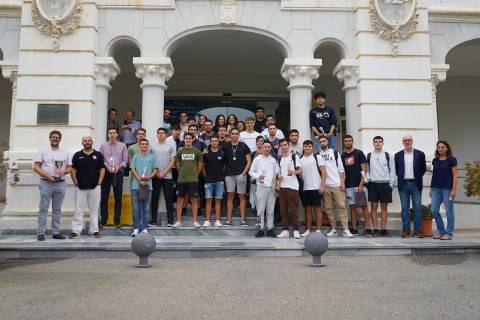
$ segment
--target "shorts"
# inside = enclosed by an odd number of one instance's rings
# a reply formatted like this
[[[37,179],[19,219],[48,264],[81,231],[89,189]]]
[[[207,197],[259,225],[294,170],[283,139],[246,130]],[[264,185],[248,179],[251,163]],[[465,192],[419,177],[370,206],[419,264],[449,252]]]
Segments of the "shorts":
[[[303,206],[313,206],[320,207],[321,205],[321,200],[322,196],[318,190],[305,190],[300,192],[300,196],[302,203]]]
[[[228,193],[232,193],[236,191],[239,194],[245,194],[246,192],[247,180],[247,176],[237,175],[235,176],[226,176],[225,178],[226,190]]]
[[[381,183],[369,182],[368,185],[368,201],[373,202],[387,203],[391,203],[392,201],[392,188],[391,188],[389,183]]]
[[[184,196],[188,194],[193,197],[197,197],[199,192],[197,191],[199,190],[197,182],[177,182],[177,197],[183,198]]]
[[[223,199],[224,189],[224,183],[225,182],[222,181],[218,182],[206,183],[205,182],[204,187],[205,198],[208,199],[214,198],[219,199]]]

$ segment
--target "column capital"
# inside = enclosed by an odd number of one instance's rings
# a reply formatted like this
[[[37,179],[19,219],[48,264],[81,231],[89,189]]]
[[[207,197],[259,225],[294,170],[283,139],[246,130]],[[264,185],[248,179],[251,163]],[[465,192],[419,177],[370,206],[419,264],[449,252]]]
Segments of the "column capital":
[[[165,89],[168,87],[164,84],[173,76],[174,70],[173,65],[169,57],[158,58],[148,57],[133,57],[133,63],[136,68],[135,74],[137,78],[142,79],[143,83],[142,82],[141,88],[152,86],[157,86]]]
[[[449,70],[450,66],[447,64],[432,64],[431,67],[431,76],[432,90],[436,90],[437,85],[441,82],[445,82],[447,75],[447,71]]]
[[[17,80],[18,74],[18,64],[17,62],[9,61],[0,61],[0,66],[2,70],[2,76],[7,79],[9,79],[13,84]]]
[[[114,80],[120,72],[120,68],[112,57],[98,57],[95,59],[94,72],[96,80],[96,86],[103,87],[109,90],[111,89],[110,82]]]
[[[283,78],[290,83],[287,89],[289,90],[300,87],[313,89],[312,81],[319,77],[319,71],[322,65],[322,59],[314,59],[286,58],[283,63],[281,69],[281,73]]]
[[[357,87],[357,84],[359,76],[359,69],[357,60],[351,59],[342,59],[336,66],[333,71],[333,74],[339,81],[344,83],[344,87],[343,90],[353,89]]]

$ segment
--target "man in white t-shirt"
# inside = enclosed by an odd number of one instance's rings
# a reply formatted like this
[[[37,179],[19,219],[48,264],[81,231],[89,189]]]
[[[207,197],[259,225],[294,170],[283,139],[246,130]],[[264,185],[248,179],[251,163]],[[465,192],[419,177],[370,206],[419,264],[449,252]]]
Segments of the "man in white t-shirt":
[[[39,188],[40,190],[40,198],[38,219],[37,236],[37,241],[44,241],[45,237],[48,211],[51,201],[52,203],[52,239],[66,239],[60,232],[61,209],[65,195],[66,187],[65,176],[71,172],[71,155],[65,150],[59,147],[62,135],[60,131],[54,130],[49,133],[50,145],[38,151],[34,160],[34,172],[40,176]]]
[[[255,131],[254,130],[254,119],[251,117],[247,117],[245,121],[246,127],[246,131],[242,131],[240,134],[240,141],[246,144],[250,149],[252,153],[256,151],[256,138],[261,135],[261,134]]]
[[[321,209],[321,195],[325,190],[325,186],[327,173],[326,172],[325,163],[321,157],[314,154],[314,146],[312,140],[305,140],[303,143],[303,155],[300,161],[302,167],[303,189],[301,193],[301,198],[305,211],[307,230],[300,236],[305,237],[312,231],[313,210],[315,211],[316,219],[316,231],[320,233],[323,220],[323,215]]]
[[[353,236],[348,227],[348,216],[345,201],[345,176],[343,164],[340,156],[338,152],[329,148],[329,142],[326,137],[322,137],[319,139],[321,150],[319,154],[325,162],[327,174],[327,177],[325,185],[325,191],[323,194],[324,203],[328,218],[332,229],[325,236],[331,237],[337,235],[336,226],[336,219],[334,213],[334,205],[337,209],[340,217],[343,230],[343,236],[347,238],[352,238]]]
[[[302,171],[301,165],[299,157],[291,152],[289,147],[289,143],[287,139],[281,139],[279,144],[282,153],[279,160],[280,174],[278,177],[280,182],[279,198],[282,223],[282,232],[276,237],[283,238],[289,238],[289,221],[288,212],[290,208],[292,217],[291,217],[294,234],[294,239],[300,239],[299,226],[299,218],[298,214],[299,208],[299,182],[296,176],[301,175]]]
[[[279,167],[277,161],[270,155],[272,147],[270,141],[265,141],[262,148],[262,154],[258,156],[254,159],[249,171],[250,178],[257,180],[256,203],[257,214],[260,218],[260,228],[254,237],[262,237],[266,234],[264,232],[265,222],[264,213],[266,208],[267,220],[267,236],[272,237],[277,237],[273,230],[275,201],[276,201],[275,192],[276,194],[275,188],[277,176],[279,173]]]
[[[267,115],[266,120],[266,124],[267,128],[261,132],[261,135],[265,137],[268,137],[269,133],[268,126],[271,124],[275,124],[276,126],[276,121],[274,116],[272,115]],[[276,138],[281,139],[285,138],[284,134],[281,129],[278,128],[278,126],[275,127],[277,127],[276,132]]]

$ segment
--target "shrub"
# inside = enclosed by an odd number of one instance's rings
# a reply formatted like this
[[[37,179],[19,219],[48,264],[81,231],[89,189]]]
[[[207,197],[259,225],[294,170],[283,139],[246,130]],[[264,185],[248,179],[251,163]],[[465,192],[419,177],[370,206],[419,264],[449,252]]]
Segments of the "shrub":
[[[464,183],[465,193],[468,197],[479,196],[480,198],[480,161],[476,161],[472,163],[469,162],[465,163],[466,178]]]

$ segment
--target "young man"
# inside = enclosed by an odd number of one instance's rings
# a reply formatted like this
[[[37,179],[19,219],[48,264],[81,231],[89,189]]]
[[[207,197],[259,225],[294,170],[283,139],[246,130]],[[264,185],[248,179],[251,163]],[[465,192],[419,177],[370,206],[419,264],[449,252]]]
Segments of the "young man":
[[[327,176],[325,184],[325,190],[323,194],[325,209],[332,229],[325,235],[329,237],[335,236],[338,234],[336,228],[336,219],[334,213],[334,207],[337,209],[340,217],[343,230],[343,236],[346,238],[352,238],[353,236],[349,230],[348,225],[348,216],[345,203],[345,175],[343,165],[340,156],[337,151],[329,148],[329,140],[325,137],[321,137],[319,140],[321,148],[321,151],[319,155],[324,160],[326,168]]]
[[[210,145],[210,141],[211,137],[215,134],[213,130],[213,124],[211,120],[207,119],[206,121],[205,119],[204,128],[205,132],[204,132],[200,135],[199,139],[204,142],[207,147]]]
[[[61,207],[62,207],[66,189],[65,175],[70,173],[71,169],[71,158],[68,152],[60,147],[60,143],[62,136],[60,131],[54,130],[49,133],[50,145],[38,151],[35,156],[34,161],[34,172],[40,176],[39,188],[40,192],[40,198],[38,219],[37,236],[37,241],[44,241],[45,239],[48,211],[51,201],[52,205],[52,239],[66,239],[60,232]]]
[[[266,121],[264,117],[265,115],[265,110],[263,107],[259,106],[256,109],[255,114],[255,118],[254,131],[259,132],[261,132],[267,128],[266,125]]]
[[[303,152],[303,147],[302,143],[299,142],[299,131],[296,129],[291,129],[289,133],[289,143],[290,151],[298,156],[301,156]]]
[[[404,150],[397,152],[394,157],[395,165],[395,171],[398,178],[398,189],[400,197],[402,209],[402,227],[401,238],[407,238],[410,234],[410,217],[409,212],[411,199],[414,212],[414,238],[423,238],[422,225],[422,214],[421,199],[423,184],[423,176],[426,171],[426,167],[425,154],[421,151],[413,148],[413,137],[409,135],[403,137],[402,142],[404,146]]]
[[[170,119],[171,115],[171,111],[169,108],[165,107],[164,110],[164,121],[163,128],[166,130],[167,134],[171,131],[172,128],[172,124]]]
[[[206,149],[206,144],[198,138],[197,133],[198,133],[198,129],[196,125],[195,124],[191,124],[189,127],[188,131],[191,135],[192,134],[194,141],[193,139],[192,146],[194,147],[201,151],[203,153]],[[185,146],[185,142],[183,140],[180,144],[180,148],[184,147]]]
[[[180,138],[180,129],[177,123],[171,126],[173,127],[172,128],[170,134],[171,135],[166,138],[166,142],[173,146],[175,150],[179,150],[178,149],[181,143]]]
[[[210,219],[213,199],[215,199],[215,212],[216,218],[215,227],[221,227],[223,226],[220,221],[221,213],[221,203],[224,193],[224,163],[225,159],[223,151],[218,147],[219,143],[218,137],[216,134],[211,137],[209,146],[206,154],[204,154],[204,159],[205,165],[203,171],[205,183],[206,213],[206,219],[203,225],[205,227],[210,227],[211,225]]]
[[[345,170],[345,181],[346,193],[351,214],[351,221],[352,227],[351,232],[354,236],[358,234],[357,223],[357,202],[358,204],[357,193],[365,193],[366,158],[363,152],[353,147],[353,138],[351,135],[347,135],[343,138],[343,142],[345,149],[341,156],[343,165]],[[369,217],[368,206],[361,207],[365,225],[364,236],[370,237],[373,235],[371,227],[371,222]]]
[[[260,133],[255,131],[254,128],[254,119],[251,117],[247,117],[245,121],[246,127],[246,131],[242,131],[240,134],[240,141],[244,143],[249,147],[252,153],[257,150],[256,149],[256,138],[261,135],[260,134]]]
[[[226,144],[224,149],[226,165],[226,175],[225,179],[227,194],[227,219],[226,226],[232,226],[233,207],[233,203],[235,192],[238,194],[240,202],[240,206],[241,226],[248,226],[245,220],[246,200],[247,174],[251,164],[251,152],[248,146],[244,143],[239,141],[239,129],[233,128],[230,133],[231,142]]]
[[[229,140],[227,136],[227,130],[226,126],[219,126],[218,129],[218,134],[217,132],[219,139],[219,147],[220,149],[224,149]]]
[[[301,193],[301,198],[305,211],[306,223],[307,227],[305,232],[300,236],[305,237],[312,232],[313,211],[315,212],[316,220],[316,231],[321,232],[323,217],[321,209],[321,194],[324,194],[327,174],[323,158],[314,154],[314,148],[312,140],[305,140],[303,143],[303,155],[300,161],[302,167],[303,189]]]
[[[188,116],[187,112],[183,112],[185,111],[179,113],[181,114],[179,116],[180,120],[179,126],[180,130],[180,140],[183,141],[183,136],[187,131],[188,133]]]
[[[118,132],[119,128],[118,117],[118,113],[117,109],[113,108],[110,108],[108,111],[107,126],[107,133],[106,131],[107,141],[108,139],[108,129],[112,128],[116,128]]]
[[[322,137],[326,137],[329,141],[329,148],[334,149],[335,147],[335,140],[336,120],[337,122],[335,111],[331,108],[326,105],[326,94],[322,92],[319,92],[314,95],[314,99],[317,105],[316,108],[311,110],[309,115],[311,128],[314,135],[315,148],[317,152],[320,152],[320,148],[319,139]]]
[[[161,218],[158,214],[159,197],[162,190],[164,197],[167,214],[167,223],[170,228],[173,224],[173,192],[172,169],[175,163],[176,149],[170,144],[166,142],[166,136],[167,132],[165,128],[159,128],[157,131],[158,144],[152,145],[150,150],[154,157],[155,158],[158,169],[157,175],[152,179],[152,186],[151,217],[151,221],[159,226],[161,225]]]
[[[371,211],[373,226],[374,227],[373,236],[391,236],[386,228],[388,216],[387,208],[388,204],[392,202],[392,190],[395,180],[395,166],[394,159],[387,152],[383,151],[383,146],[384,142],[382,136],[375,136],[373,139],[374,151],[367,154],[367,160],[368,168],[367,172],[368,194],[368,199],[371,204]],[[377,209],[379,201],[381,204],[381,230],[378,229],[377,224]]]
[[[134,119],[136,113],[132,110],[128,110],[125,114],[125,118],[124,123],[121,127],[122,133],[122,140],[127,146],[127,147],[136,142],[136,134],[137,130],[141,128],[141,122],[137,120]]]
[[[257,180],[256,200],[257,216],[260,220],[260,225],[259,229],[255,235],[255,237],[264,237],[265,220],[264,213],[266,209],[267,220],[266,222],[267,230],[267,236],[272,237],[277,237],[273,230],[274,214],[274,210],[276,198],[275,195],[276,191],[272,183],[279,173],[279,167],[277,162],[271,155],[271,144],[269,141],[265,141],[262,148],[262,154],[255,158],[249,171],[251,178]]]
[[[155,158],[149,151],[149,142],[146,138],[139,141],[140,147],[140,152],[134,155],[131,164],[131,169],[133,178],[131,184],[132,209],[133,227],[134,229],[132,235],[133,238],[140,232],[147,233],[148,225],[150,217],[150,207],[152,191],[152,178],[156,176],[158,167],[156,163]]]
[[[89,234],[97,238],[101,238],[98,226],[98,217],[101,194],[101,186],[105,173],[105,167],[103,155],[92,148],[93,140],[89,135],[82,138],[83,150],[76,152],[72,159],[72,166],[71,177],[75,187],[75,213],[72,219],[72,231],[69,237],[71,239],[79,238],[83,228],[83,217],[85,208],[87,205],[90,212],[90,227]]]
[[[101,216],[100,223],[100,227],[107,224],[108,214],[108,200],[111,188],[113,187],[115,203],[114,208],[114,223],[118,228],[120,225],[120,221],[122,205],[123,181],[123,168],[128,164],[128,153],[126,145],[124,143],[117,141],[118,135],[118,131],[112,127],[108,132],[109,140],[100,146],[99,151],[103,156],[105,163],[106,172],[101,187],[101,195],[100,212]]]
[[[177,184],[177,202],[176,206],[177,222],[173,225],[174,229],[182,226],[182,210],[184,203],[185,196],[189,195],[192,202],[193,226],[199,229],[200,225],[197,221],[198,207],[198,177],[203,168],[203,156],[202,152],[193,146],[193,134],[188,132],[184,134],[184,147],[177,152],[175,160],[176,166],[179,173]]]
[[[276,126],[276,136],[278,139],[282,139],[285,138],[285,137],[282,131],[276,125],[276,121],[274,116],[272,115],[267,115],[266,127],[267,126],[268,127],[261,132],[262,136],[267,137],[269,134],[269,126],[272,124]]]
[[[140,152],[140,146],[139,142],[144,139],[146,138],[146,129],[142,128],[140,128],[137,130],[136,137],[136,143],[129,145],[127,151],[128,149],[128,163],[130,164],[132,160],[134,155]]]
[[[280,183],[279,195],[280,205],[280,209],[283,231],[276,237],[283,238],[289,238],[289,219],[288,212],[290,208],[292,225],[294,232],[294,239],[300,239],[299,226],[299,182],[297,178],[302,172],[300,158],[291,152],[289,147],[289,143],[287,139],[281,139],[279,144],[282,153],[279,161],[280,173],[278,176]]]
[[[263,137],[271,143],[272,147],[272,156],[276,159],[279,153],[279,142],[281,138],[279,138],[277,129],[275,124],[269,124],[268,127],[268,135]]]

